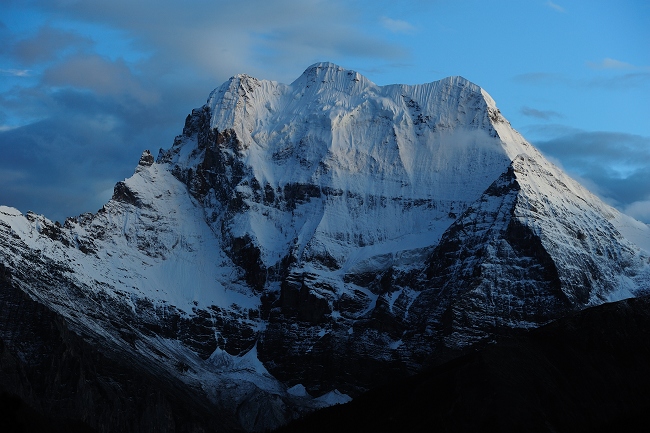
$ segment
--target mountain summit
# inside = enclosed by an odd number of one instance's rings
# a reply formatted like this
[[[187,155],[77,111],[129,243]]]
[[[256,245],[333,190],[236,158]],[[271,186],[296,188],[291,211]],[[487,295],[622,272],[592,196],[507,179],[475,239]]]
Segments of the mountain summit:
[[[638,295],[650,290],[650,228],[606,205],[550,162],[508,124],[486,91],[459,76],[421,85],[377,86],[362,75],[330,63],[313,64],[290,86],[238,74],[213,91],[204,106],[192,111],[170,149],[160,151],[156,160],[145,150],[133,176],[116,184],[112,199],[98,212],[67,219],[63,225],[0,206],[0,272],[4,307],[12,313],[0,316],[1,349],[11,361],[4,390],[49,413],[78,418],[75,408],[85,406],[80,419],[98,429],[101,423],[134,431],[164,417],[168,431],[190,431],[199,423],[208,423],[214,431],[242,428],[250,431],[274,427],[305,411],[346,400],[397,375],[409,375],[439,358],[518,330],[532,328],[586,307]],[[139,411],[117,403],[124,388],[140,393],[143,388],[159,390]],[[38,326],[43,317],[57,325]],[[94,355],[104,370],[88,362]],[[76,392],[55,391],[66,385]],[[53,353],[44,361],[45,348]]]

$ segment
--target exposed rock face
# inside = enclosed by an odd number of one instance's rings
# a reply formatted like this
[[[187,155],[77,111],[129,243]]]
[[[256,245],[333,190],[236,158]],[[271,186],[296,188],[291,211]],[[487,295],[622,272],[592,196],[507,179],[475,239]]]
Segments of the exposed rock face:
[[[153,156],[150,152],[149,150],[145,150],[141,156],[138,165],[147,167],[152,165],[153,164],[155,160]]]
[[[86,330],[72,330],[65,319],[12,284],[11,273],[0,264],[0,391],[21,400],[38,414],[44,414],[49,423],[38,426],[46,431],[52,431],[59,426],[76,426],[81,431],[90,431],[90,425],[98,432],[128,431],[133,432],[163,432],[236,431],[240,427],[232,414],[211,405],[167,371],[127,351],[119,350],[103,341],[102,336],[89,334]],[[16,420],[16,424],[29,426],[29,420]],[[69,420],[83,421],[87,427],[73,423]]]
[[[650,384],[647,365],[650,360],[650,351],[645,343],[650,336],[650,298],[642,297],[594,307],[540,328],[526,332],[434,367],[414,376],[371,391],[348,404],[327,408],[281,429],[277,433],[303,432],[360,431],[385,432],[407,431],[411,432],[428,431],[434,426],[441,431],[466,432],[487,431],[510,432],[532,431],[539,432],[585,432],[634,431],[645,422],[650,405],[650,398],[645,391]]]
[[[116,184],[113,197],[98,213],[70,218],[62,225],[30,213],[25,216],[10,208],[0,207],[0,262],[8,291],[39,306],[44,313],[25,312],[26,321],[39,314],[65,332],[63,347],[81,345],[96,356],[133,370],[136,394],[152,378],[157,394],[147,413],[164,418],[170,430],[214,422],[205,412],[226,420],[218,428],[254,430],[276,427],[299,414],[356,395],[392,377],[414,373],[438,357],[519,329],[529,329],[582,308],[642,293],[650,288],[648,256],[650,229],[607,206],[554,166],[510,127],[486,92],[458,76],[420,86],[377,86],[358,74],[328,63],[314,65],[290,86],[238,75],[211,93],[206,106],[192,111],[170,149],[160,151],[156,162],[145,150],[132,177]],[[27,365],[38,360],[40,348],[20,357],[12,332],[3,332],[7,356]],[[33,393],[16,382],[7,391],[38,407],[49,394]],[[101,425],[104,414],[90,409],[81,419],[94,429]],[[180,419],[174,402],[175,389],[193,410]],[[124,409],[119,421],[135,427],[138,413]],[[84,400],[90,407],[111,396]],[[68,405],[82,404],[72,394]]]

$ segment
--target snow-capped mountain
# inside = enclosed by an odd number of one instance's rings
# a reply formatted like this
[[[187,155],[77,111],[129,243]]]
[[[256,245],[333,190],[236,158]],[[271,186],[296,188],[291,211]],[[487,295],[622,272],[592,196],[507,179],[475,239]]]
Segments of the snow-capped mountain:
[[[112,359],[125,360],[138,371],[154,371],[174,388],[192,390],[195,399],[219,408],[232,425],[253,431],[276,426],[304,411],[346,400],[396,374],[409,374],[426,365],[437,354],[483,342],[514,329],[528,329],[591,305],[629,297],[650,290],[650,228],[608,206],[552,164],[513,129],[484,90],[458,76],[427,84],[378,86],[356,72],[328,63],[313,64],[291,85],[237,75],[212,92],[205,106],[192,111],[172,146],[155,157],[145,150],[132,177],[116,184],[113,197],[99,212],[68,219],[62,225],[37,215],[0,206],[0,276],[13,301],[23,295],[46,309],[91,347]],[[6,350],[26,365],[34,362],[39,347],[18,344],[5,319],[2,335]],[[17,385],[8,390],[37,405],[38,398]],[[82,419],[93,425],[93,412]]]

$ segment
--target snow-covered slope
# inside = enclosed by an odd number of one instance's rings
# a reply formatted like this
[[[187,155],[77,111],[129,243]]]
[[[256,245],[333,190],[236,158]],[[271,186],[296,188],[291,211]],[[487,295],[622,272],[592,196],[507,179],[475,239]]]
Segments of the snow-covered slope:
[[[405,374],[421,368],[434,354],[488,340],[511,329],[533,327],[587,306],[627,297],[650,289],[650,228],[610,208],[552,164],[512,128],[483,89],[458,76],[427,84],[378,86],[356,72],[328,63],[314,64],[290,85],[237,75],[211,93],[206,106],[193,110],[171,148],[160,151],[157,161],[145,150],[133,176],[116,185],[113,197],[99,212],[68,219],[62,226],[39,216],[0,206],[0,262],[11,276],[10,282],[60,315],[79,333],[128,355],[149,368],[158,369],[205,394],[207,400],[236,414],[248,430],[269,428],[295,415],[295,408],[312,408],[342,400],[382,381],[389,374]]]

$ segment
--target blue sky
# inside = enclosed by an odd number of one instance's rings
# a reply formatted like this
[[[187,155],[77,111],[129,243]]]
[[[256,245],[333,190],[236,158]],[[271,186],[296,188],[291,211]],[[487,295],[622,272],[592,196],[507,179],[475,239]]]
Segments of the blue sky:
[[[378,84],[431,82],[454,74],[463,76],[489,91],[510,123],[543,152],[607,202],[650,224],[650,3],[645,0],[494,0],[369,1],[271,0],[208,1],[146,0],[0,0],[0,204],[35,211],[55,220],[99,209],[110,198],[115,182],[131,175],[143,149],[169,148],[191,109],[203,105],[210,91],[238,72],[289,84],[314,62],[329,61],[359,72]]]

